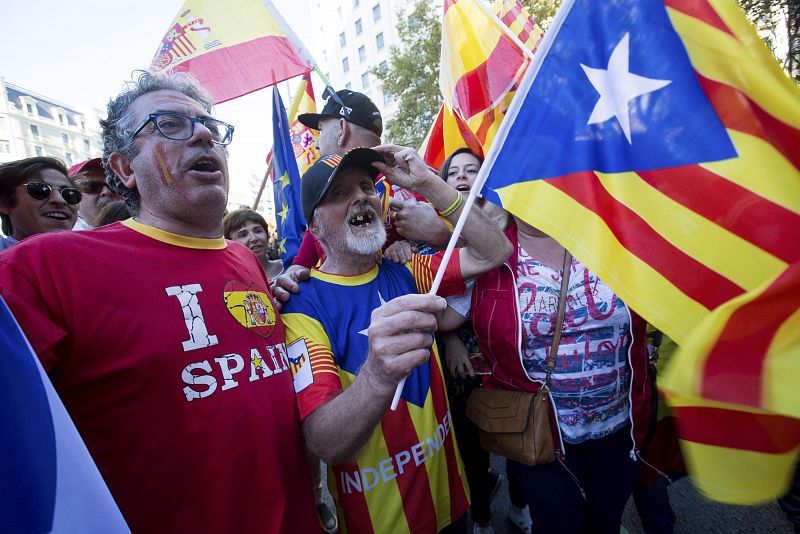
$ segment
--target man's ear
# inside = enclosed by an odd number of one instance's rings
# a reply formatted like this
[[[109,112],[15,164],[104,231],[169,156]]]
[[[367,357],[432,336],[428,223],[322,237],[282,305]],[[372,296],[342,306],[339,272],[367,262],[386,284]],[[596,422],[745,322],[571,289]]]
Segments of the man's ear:
[[[350,124],[343,118],[339,118],[339,131],[337,135],[337,144],[340,146],[345,146],[347,143],[349,138],[352,134],[350,128]]]
[[[318,233],[318,226],[316,221],[316,217],[312,216],[311,220],[308,222],[307,227],[310,233],[316,238]]]
[[[109,165],[114,172],[128,189],[135,189],[136,185],[136,180],[131,163],[130,158],[117,152],[112,152],[109,157]]]

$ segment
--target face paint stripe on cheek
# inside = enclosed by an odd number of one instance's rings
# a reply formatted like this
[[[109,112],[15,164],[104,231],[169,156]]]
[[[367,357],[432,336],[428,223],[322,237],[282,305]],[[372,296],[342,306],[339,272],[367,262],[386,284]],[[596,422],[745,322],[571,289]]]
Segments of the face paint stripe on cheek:
[[[161,173],[162,181],[167,187],[171,187],[174,183],[174,181],[167,165],[164,157],[160,149],[156,148],[154,152],[155,156],[160,168]]]

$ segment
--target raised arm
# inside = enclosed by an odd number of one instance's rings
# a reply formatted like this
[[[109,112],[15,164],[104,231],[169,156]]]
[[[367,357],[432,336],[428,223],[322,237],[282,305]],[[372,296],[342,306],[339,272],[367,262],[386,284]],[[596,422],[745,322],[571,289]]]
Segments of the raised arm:
[[[426,197],[452,224],[456,223],[463,209],[463,201],[459,201],[460,193],[446,183],[430,170],[414,149],[393,145],[382,145],[374,148],[383,154],[388,163],[373,163],[392,183],[416,192]],[[475,278],[501,264],[512,253],[512,246],[499,227],[493,224],[477,209],[472,209],[462,230],[461,237],[466,244],[459,254],[462,277],[466,280]]]

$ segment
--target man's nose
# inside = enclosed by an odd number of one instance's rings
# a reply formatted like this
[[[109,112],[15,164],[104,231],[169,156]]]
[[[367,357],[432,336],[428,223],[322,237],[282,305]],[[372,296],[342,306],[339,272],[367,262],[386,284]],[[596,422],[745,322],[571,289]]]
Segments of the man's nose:
[[[192,134],[190,138],[190,144],[200,143],[204,143],[213,146],[212,134],[210,130],[203,124],[199,122],[195,122]]]

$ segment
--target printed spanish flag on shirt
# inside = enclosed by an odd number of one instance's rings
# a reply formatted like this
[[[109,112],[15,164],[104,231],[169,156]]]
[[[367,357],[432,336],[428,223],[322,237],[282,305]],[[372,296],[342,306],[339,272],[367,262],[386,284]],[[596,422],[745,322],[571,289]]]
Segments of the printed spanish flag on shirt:
[[[518,90],[478,178],[487,177],[483,195],[558,240],[608,284],[631,307],[682,346],[659,381],[675,413],[687,463],[695,484],[710,498],[733,503],[752,503],[773,499],[786,490],[800,450],[800,263],[800,89],[781,69],[733,0],[566,0]]]
[[[177,16],[166,31],[152,64],[157,70],[188,71],[209,91],[217,104],[311,71],[314,64],[309,53],[305,50],[269,0],[187,0],[181,7]]]

